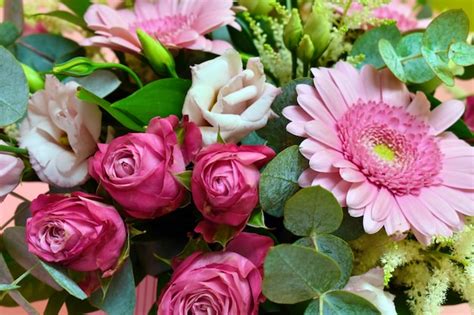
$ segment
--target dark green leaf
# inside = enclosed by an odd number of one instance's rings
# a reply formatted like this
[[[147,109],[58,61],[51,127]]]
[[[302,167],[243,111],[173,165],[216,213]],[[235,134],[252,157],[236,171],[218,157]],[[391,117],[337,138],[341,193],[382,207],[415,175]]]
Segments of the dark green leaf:
[[[77,15],[81,17],[85,14],[90,5],[92,4],[90,0],[61,0],[60,2],[67,6],[72,11]]]
[[[241,140],[241,144],[246,145],[266,145],[267,143],[267,141],[259,136],[257,133],[258,132],[253,131],[243,139]]]
[[[65,21],[69,22],[82,28],[87,29],[87,25],[84,20],[80,17],[71,13],[66,11],[56,10],[57,11],[53,11],[45,13],[41,13],[33,15],[32,17],[42,16],[46,16],[58,18]]]
[[[395,49],[389,41],[385,39],[381,39],[378,46],[379,52],[383,60],[387,66],[396,77],[401,81],[406,82],[407,78],[402,64],[398,55]]]
[[[245,18],[245,14],[249,13],[238,13],[236,17],[236,22],[241,26],[241,30],[237,30],[232,27],[228,27],[228,30],[231,37],[232,41],[237,49],[242,52],[256,56],[258,55],[258,51],[255,46],[253,42],[254,37],[249,25]]]
[[[3,236],[4,244],[8,252],[18,264],[20,264],[24,269],[29,269],[39,263],[39,259],[35,255],[31,254],[28,250],[25,239],[25,227],[12,227],[5,230]],[[47,283],[50,286],[57,290],[61,290],[61,288],[50,275],[42,266],[38,266],[30,273],[34,276],[43,282]]]
[[[154,81],[128,97],[112,104],[111,107],[120,110],[125,113],[135,117],[146,126],[153,117],[167,117],[171,115],[175,115],[181,118],[184,101],[188,90],[190,88],[191,82],[187,80],[171,78]]]
[[[0,46],[8,47],[9,46],[14,43],[16,39],[20,36],[20,34],[18,30],[14,24],[10,22],[3,22],[5,23],[0,23]]]
[[[279,116],[278,118],[269,120],[267,124],[264,128],[257,130],[257,134],[266,140],[267,140],[267,144],[278,152],[292,145],[299,144],[302,139],[291,134],[286,131],[286,127],[289,122],[282,114],[283,109],[288,106],[297,104],[297,98],[296,85],[301,84],[313,85],[312,79],[306,78],[302,78],[290,82],[286,85],[282,87],[282,91],[280,95],[276,97],[271,107],[274,112]]]
[[[196,252],[207,252],[211,251],[207,243],[200,237],[198,238],[191,238],[182,251],[180,254],[175,257],[183,261],[186,258]]]
[[[44,72],[50,71],[53,67],[54,64],[64,62],[82,53],[83,49],[75,42],[58,35],[48,34],[33,34],[19,39],[16,44],[16,55],[18,60],[37,71]]]
[[[332,291],[326,293],[316,300],[311,303],[305,311],[305,315],[381,315],[380,311],[372,304],[368,301],[361,297],[352,293],[345,291]]]
[[[191,191],[191,185],[192,171],[184,171],[184,172],[177,174],[174,175],[177,180],[188,190]]]
[[[62,306],[65,302],[67,297],[67,293],[64,291],[60,291],[62,292],[57,292],[50,297],[47,304],[46,308],[44,312],[44,315],[58,315]]]
[[[421,54],[421,50],[423,34],[424,33],[418,32],[405,35],[397,45],[396,48],[397,53],[400,58],[403,65],[407,81],[414,83],[423,83],[432,80],[435,76],[435,75]]]
[[[364,55],[365,57],[364,61],[357,66],[361,67],[366,64],[370,64],[377,68],[383,67],[385,63],[384,62],[379,52],[378,44],[381,39],[385,39],[393,45],[396,45],[401,38],[401,33],[395,25],[385,25],[375,28],[366,32],[356,40],[353,46],[352,50],[350,54],[352,56]]]
[[[321,233],[331,233],[338,229],[342,221],[343,216],[341,207],[332,193],[319,186],[302,189],[287,201],[284,210],[284,225],[289,231],[298,236],[309,236]]]
[[[465,80],[469,80],[473,78],[474,78],[474,64],[473,66],[469,66],[464,68],[464,73],[458,77],[458,79]]]
[[[312,249],[300,246],[284,244],[272,248],[267,255],[264,266],[264,275],[263,292],[266,297],[274,302],[284,304],[293,304],[317,297],[329,290],[334,288],[340,277],[341,272],[335,261],[325,255],[319,253]]]
[[[262,173],[260,180],[259,187],[260,203],[263,210],[267,213],[274,216],[281,217],[283,214],[283,208],[285,203],[288,198],[298,191],[300,187],[298,183],[298,179],[300,175],[308,166],[308,162],[299,152],[298,146],[294,145],[279,153],[266,167]]]
[[[26,221],[31,215],[29,208],[31,204],[30,202],[22,202],[17,208],[15,212],[15,226],[24,226],[26,225]]]
[[[0,127],[11,124],[21,119],[26,113],[29,95],[29,90],[25,75],[20,65],[12,54],[6,49],[0,46],[0,123]]]
[[[91,298],[92,303],[108,314],[119,315],[134,315],[136,300],[135,285],[131,260],[127,259],[120,269],[114,274],[106,294],[104,297],[101,291],[99,290],[94,293]]]
[[[363,221],[362,217],[357,218],[349,215],[348,211],[343,211],[343,219],[341,224],[339,228],[334,232],[332,234],[341,238],[347,241],[351,241],[356,239],[365,234],[363,226]]]
[[[470,45],[465,42],[458,42],[451,45],[449,51],[449,59],[450,59],[458,65],[463,66],[469,66],[474,64],[474,46]]]
[[[98,105],[100,107],[108,113],[120,123],[125,127],[131,130],[141,132],[145,131],[144,127],[138,123],[128,115],[117,109],[113,108],[109,102],[95,95],[84,88],[78,88],[77,97],[82,100],[89,103]]]
[[[61,268],[53,266],[47,263],[40,261],[40,262],[43,267],[59,285],[63,288],[70,294],[78,299],[83,300],[87,298],[87,294],[72,280],[68,277],[65,270]]]

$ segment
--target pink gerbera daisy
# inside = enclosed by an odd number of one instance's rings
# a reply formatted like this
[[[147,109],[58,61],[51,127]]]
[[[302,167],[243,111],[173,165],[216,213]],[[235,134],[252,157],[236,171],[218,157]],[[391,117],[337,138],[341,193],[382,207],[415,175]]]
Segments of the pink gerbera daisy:
[[[235,14],[232,10],[233,0],[160,0],[156,1],[146,0],[137,0],[133,9],[115,10],[105,5],[95,4],[90,7],[84,17],[89,28],[95,31],[96,35],[85,40],[81,43],[86,46],[90,45],[110,48],[126,52],[141,53],[141,46],[135,32],[139,27],[169,48],[185,48],[195,50],[201,50],[221,54],[232,46],[224,41],[207,39],[205,35],[225,25],[231,25],[239,30],[239,26],[235,21]]]
[[[387,233],[399,237],[411,229],[420,241],[428,243],[433,235],[448,236],[463,226],[463,215],[473,216],[474,212],[474,149],[445,130],[461,117],[464,110],[464,104],[458,100],[447,101],[430,112],[430,103],[422,92],[412,95],[403,83],[397,80],[388,70],[378,71],[368,64],[359,73],[350,63],[338,62],[334,69],[313,69],[315,88],[308,85],[297,85],[298,106],[288,106],[283,113],[290,121],[286,129],[292,134],[307,138],[301,143],[300,151],[310,162],[310,167],[301,175],[299,182],[302,187],[319,185],[331,191],[343,206],[347,206],[350,214],[356,217],[363,216],[363,224],[367,233],[375,233],[384,226]]]

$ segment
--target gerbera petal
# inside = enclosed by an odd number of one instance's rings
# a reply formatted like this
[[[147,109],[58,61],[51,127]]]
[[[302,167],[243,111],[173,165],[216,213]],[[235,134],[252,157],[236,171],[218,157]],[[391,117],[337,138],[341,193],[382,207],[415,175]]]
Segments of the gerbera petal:
[[[420,199],[435,216],[442,220],[446,223],[452,226],[458,225],[460,221],[459,216],[455,210],[443,199],[438,195],[428,188],[423,190],[419,196]]]
[[[372,219],[376,221],[381,221],[386,219],[392,211],[395,203],[395,200],[392,194],[386,189],[382,187],[379,191],[373,203],[371,210]]]
[[[312,169],[316,171],[323,172],[335,172],[338,170],[332,166],[333,162],[334,161],[343,157],[342,156],[339,152],[330,149],[326,150],[320,151],[313,155],[310,160],[309,164]]]
[[[405,84],[397,79],[388,69],[385,69],[380,72],[381,76],[382,98],[384,102],[393,106],[406,107],[410,102],[410,94]]]
[[[353,66],[346,62],[337,62],[334,70],[330,72],[330,74],[341,93],[347,105],[350,106],[356,103],[361,99],[363,100],[367,99],[362,82],[360,76],[358,72]]]
[[[321,142],[337,150],[339,150],[341,146],[341,143],[334,130],[327,126],[319,122],[315,121],[312,121],[305,124],[305,131],[312,137],[316,140]]]
[[[388,235],[393,236],[399,236],[409,230],[410,226],[397,203],[395,203],[392,209],[385,222],[385,229]]]
[[[373,220],[373,216],[372,211],[373,207],[373,203],[367,206],[364,214],[363,221],[363,225],[365,232],[369,234],[373,234],[377,232],[381,229],[384,224],[384,221],[377,221]]]
[[[314,179],[319,173],[309,168],[305,170],[304,170],[300,176],[298,180],[298,182],[299,186],[304,187],[310,187]]]
[[[364,182],[352,184],[348,192],[346,200],[348,206],[352,208],[361,208],[366,206],[373,201],[376,196],[377,192],[377,187],[367,181]]]
[[[423,92],[417,92],[411,103],[407,106],[407,111],[413,115],[418,116],[424,118],[424,117],[428,117],[430,114],[430,103],[426,96]]]
[[[441,186],[432,188],[438,196],[442,196],[455,210],[463,214],[470,216],[474,216],[474,200],[468,197],[468,194],[464,191],[444,186]],[[472,194],[472,190],[470,193]]]
[[[318,92],[325,104],[327,108],[335,119],[339,119],[346,111],[348,108],[346,103],[342,96],[340,91],[333,81],[327,69],[322,68],[318,69],[314,68],[312,71],[314,75],[315,86]]]
[[[343,179],[349,182],[353,183],[362,182],[366,180],[366,176],[359,172],[359,171],[352,168],[341,168],[339,171],[340,174]]]
[[[456,100],[451,100],[442,103],[434,109],[431,113],[429,117],[429,123],[433,129],[433,134],[437,135],[444,131],[460,119],[465,110],[465,106],[463,102]]]
[[[337,185],[333,187],[331,191],[339,203],[340,203],[341,207],[344,207],[348,204],[346,202],[347,194],[352,184],[344,180],[340,180],[337,184]]]
[[[328,125],[328,126],[332,126],[335,124],[335,120],[325,107],[317,98],[304,94],[302,95],[298,95],[297,100],[298,104],[314,119],[316,119]]]
[[[332,148],[324,144],[314,140],[310,138],[307,139],[303,140],[301,144],[300,145],[300,150],[301,154],[309,160],[315,153],[324,150],[330,149]]]
[[[365,101],[373,101],[377,102],[382,100],[381,84],[379,72],[371,65],[364,65],[361,71],[361,80],[363,83],[366,97]]]
[[[433,222],[437,220],[431,213],[428,209],[417,197],[410,195],[404,195],[396,198],[402,212],[412,226],[423,234],[426,235],[435,235],[436,229]]]
[[[341,179],[339,175],[336,173],[318,173],[318,175],[317,176],[313,178],[312,186],[318,186],[318,185],[328,190],[332,191],[336,185],[340,183]]]
[[[468,172],[457,172],[445,170],[442,170],[441,174],[443,182],[444,185],[456,188],[467,189],[469,189],[474,190],[474,176]]]

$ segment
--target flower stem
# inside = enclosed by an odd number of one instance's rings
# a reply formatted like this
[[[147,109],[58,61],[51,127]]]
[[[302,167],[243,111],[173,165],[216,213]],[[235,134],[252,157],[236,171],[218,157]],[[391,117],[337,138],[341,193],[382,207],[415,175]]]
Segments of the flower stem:
[[[345,6],[344,8],[343,15],[342,13],[341,18],[339,22],[339,26],[343,25],[343,22],[345,18],[347,15],[348,11],[350,8],[352,4],[353,0],[348,0],[348,1]]]
[[[98,69],[102,68],[103,69],[115,68],[123,71],[127,73],[132,77],[139,87],[140,88],[144,87],[142,82],[136,73],[128,67],[121,64],[113,63],[102,63],[104,64],[99,64],[101,65],[97,67]]]
[[[18,199],[19,199],[25,202],[29,202],[31,201],[26,198],[14,192],[11,192],[10,194]]]
[[[18,155],[28,155],[28,150],[21,148],[9,146],[4,145],[0,145],[0,152],[7,152],[14,153]]]

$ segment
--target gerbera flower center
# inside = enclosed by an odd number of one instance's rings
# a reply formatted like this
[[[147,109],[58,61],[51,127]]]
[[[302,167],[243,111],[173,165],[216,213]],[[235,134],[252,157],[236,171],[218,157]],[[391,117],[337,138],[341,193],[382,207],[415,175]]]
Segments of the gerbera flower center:
[[[342,152],[344,157],[356,165],[359,169],[373,184],[387,188],[396,195],[419,194],[421,188],[437,184],[441,181],[438,175],[440,173],[442,156],[434,136],[429,134],[429,126],[422,120],[408,113],[405,109],[391,106],[382,102],[371,102],[365,103],[360,101],[346,112],[337,123],[338,135],[342,143]]]
[[[195,19],[194,15],[182,15],[178,14],[176,15],[163,17],[144,20],[138,20],[133,24],[131,25],[130,30],[135,33],[138,28],[140,28],[150,35],[157,39],[165,45],[172,45],[175,37],[179,35],[183,30],[188,30],[192,28],[191,26]]]

